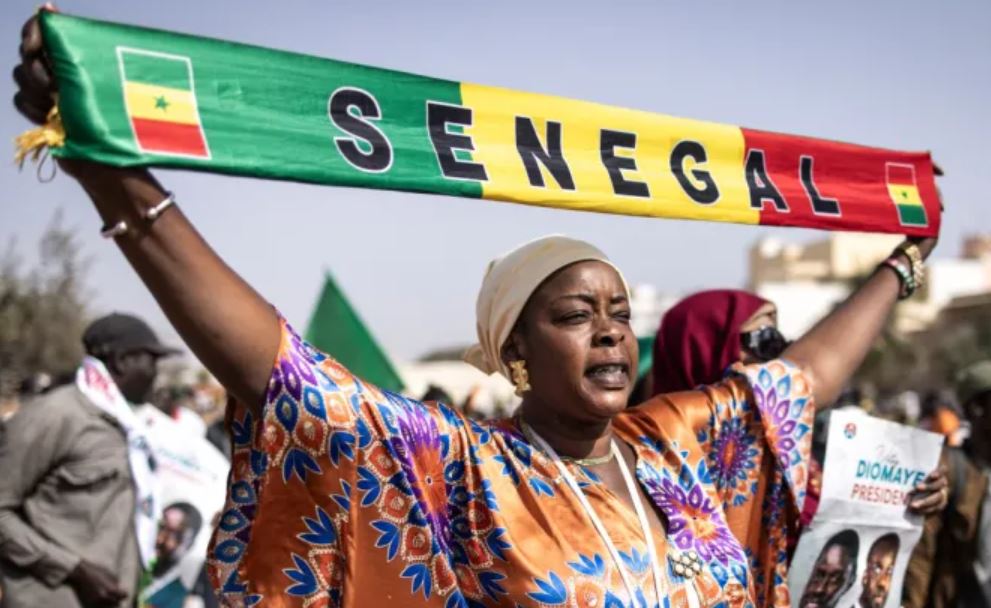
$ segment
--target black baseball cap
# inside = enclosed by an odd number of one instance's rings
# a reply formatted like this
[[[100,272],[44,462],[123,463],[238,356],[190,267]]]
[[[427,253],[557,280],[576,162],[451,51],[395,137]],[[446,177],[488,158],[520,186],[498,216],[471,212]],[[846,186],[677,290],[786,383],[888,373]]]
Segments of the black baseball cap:
[[[84,331],[82,340],[85,349],[88,354],[98,357],[116,353],[144,351],[159,357],[180,354],[181,350],[163,345],[153,331],[143,320],[131,315],[119,313],[114,313],[96,320]]]

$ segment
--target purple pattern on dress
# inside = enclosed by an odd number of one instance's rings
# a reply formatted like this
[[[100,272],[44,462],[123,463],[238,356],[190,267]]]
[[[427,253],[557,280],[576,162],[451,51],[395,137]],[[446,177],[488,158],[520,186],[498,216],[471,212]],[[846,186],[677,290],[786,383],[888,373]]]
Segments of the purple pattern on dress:
[[[421,404],[408,403],[403,409],[395,408],[399,434],[389,439],[389,444],[409,483],[417,505],[427,521],[443,553],[449,551],[451,546],[451,529],[446,497],[446,488],[443,472],[443,447],[440,434],[435,421]],[[434,501],[429,500],[428,492],[437,493]],[[428,470],[432,464],[437,470]]]
[[[754,369],[749,369],[747,375],[752,387],[753,400],[761,415],[766,437],[779,464],[795,505],[802,505],[806,494],[807,464],[802,458],[802,453],[808,453],[813,408],[809,406],[809,397],[803,395],[793,399],[791,374],[786,374],[776,380],[766,366]],[[783,365],[791,366],[782,362],[778,362]]]
[[[278,366],[281,373],[282,379],[286,392],[296,401],[300,400],[302,393],[302,384],[300,375],[296,366],[291,358],[281,357]]]
[[[695,550],[705,563],[716,561],[727,566],[731,559],[738,562],[744,559],[743,549],[724,521],[722,509],[714,504],[701,485],[695,479],[688,479],[684,474],[681,482],[673,480],[663,473],[659,474],[651,467],[647,466],[651,473],[641,477],[649,495],[668,519],[668,535],[681,551]]]
[[[756,466],[755,461],[760,452],[755,448],[756,437],[749,432],[740,418],[732,418],[722,423],[720,432],[713,441],[709,455],[711,465],[710,472],[718,488],[735,490],[736,486],[747,481],[751,473]]]

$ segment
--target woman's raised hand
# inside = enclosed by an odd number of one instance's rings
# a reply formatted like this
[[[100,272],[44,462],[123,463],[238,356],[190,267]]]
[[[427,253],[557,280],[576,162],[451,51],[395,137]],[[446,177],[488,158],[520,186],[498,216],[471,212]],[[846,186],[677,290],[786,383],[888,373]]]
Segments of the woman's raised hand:
[[[809,378],[816,403],[822,407],[831,405],[863,359],[883,329],[901,290],[901,284],[895,273],[885,268],[880,268],[844,302],[784,351],[783,357],[800,366]],[[937,244],[938,237],[926,238],[909,238],[908,242],[917,245],[923,259],[927,258]],[[903,257],[908,265],[912,263],[903,252],[892,252]]]
[[[279,320],[273,308],[225,264],[194,228],[178,208],[170,208],[156,219],[149,219],[147,211],[161,202],[168,195],[147,170],[117,168],[94,163],[62,161],[59,165],[77,180],[92,200],[106,227],[125,222],[128,230],[114,239],[180,335],[200,360],[234,396],[251,407],[260,407],[280,338]],[[45,56],[39,19],[35,15],[23,26],[20,47],[20,62],[13,74],[18,87],[14,97],[14,105],[29,121],[43,123],[53,105],[57,84]]]
[[[19,112],[36,124],[44,123],[47,115],[54,103],[53,95],[56,90],[53,77],[44,57],[41,32],[37,14],[24,23],[21,34],[20,54],[21,62],[14,68],[13,77],[19,89],[14,98],[14,103]]]

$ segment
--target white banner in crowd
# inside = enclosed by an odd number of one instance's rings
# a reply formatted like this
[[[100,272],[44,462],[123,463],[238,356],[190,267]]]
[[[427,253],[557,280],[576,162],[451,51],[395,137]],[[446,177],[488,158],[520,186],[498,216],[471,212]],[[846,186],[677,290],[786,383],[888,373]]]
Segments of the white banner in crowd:
[[[943,440],[942,436],[869,416],[858,410],[836,410],[831,413],[819,508],[812,522],[800,538],[790,570],[789,581],[793,606],[801,608],[898,608],[908,559],[921,534],[922,518],[907,514],[906,505],[909,492],[937,467]]]
[[[203,568],[214,517],[223,507],[229,465],[226,459],[206,438],[193,432],[189,425],[181,424],[151,405],[146,405],[135,411],[143,424],[156,459],[162,511],[156,543],[156,556],[152,571],[152,582],[142,590],[141,605],[157,608],[180,608]]]

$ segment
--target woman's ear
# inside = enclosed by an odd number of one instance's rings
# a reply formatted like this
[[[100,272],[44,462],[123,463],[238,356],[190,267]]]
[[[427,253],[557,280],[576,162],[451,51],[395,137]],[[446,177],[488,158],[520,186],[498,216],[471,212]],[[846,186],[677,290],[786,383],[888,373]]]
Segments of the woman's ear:
[[[511,361],[521,360],[525,360],[525,348],[518,329],[514,329],[503,345],[500,354],[503,363],[508,366]]]

